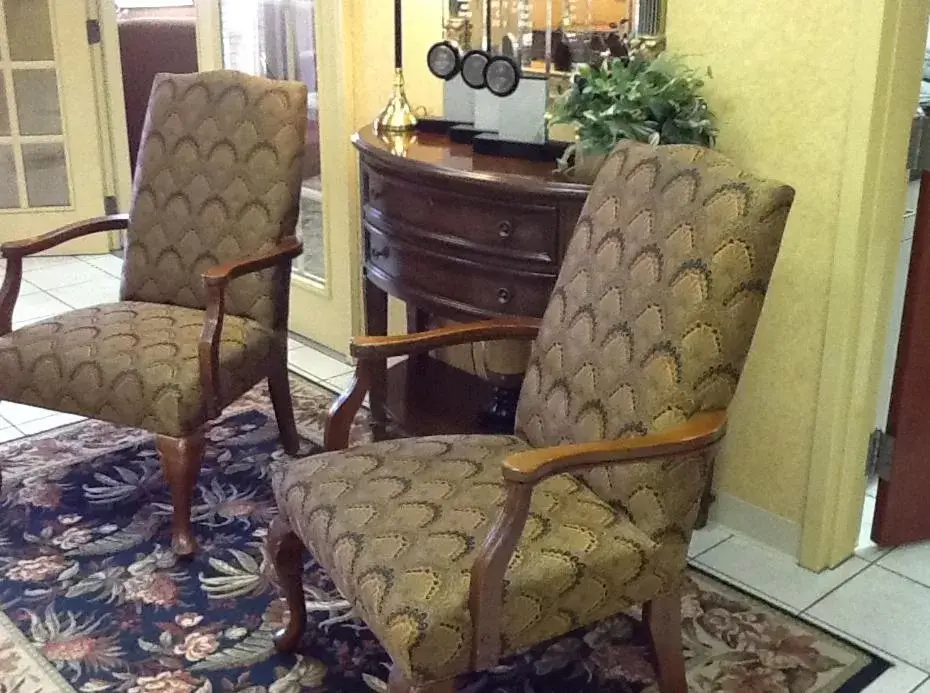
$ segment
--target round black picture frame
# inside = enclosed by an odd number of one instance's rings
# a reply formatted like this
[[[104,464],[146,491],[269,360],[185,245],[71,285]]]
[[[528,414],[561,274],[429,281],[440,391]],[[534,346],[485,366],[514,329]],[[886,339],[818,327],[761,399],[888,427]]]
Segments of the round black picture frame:
[[[485,75],[485,71],[487,64],[491,59],[486,51],[474,49],[467,52],[462,56],[461,67],[461,72],[462,78],[466,85],[476,90],[484,89],[486,86]],[[483,59],[484,62],[480,69],[481,79],[481,83],[474,83],[468,80],[468,62],[478,59]]]
[[[429,70],[435,77],[448,81],[452,79],[461,72],[463,61],[463,57],[460,48],[454,42],[447,40],[443,40],[432,45],[427,52],[427,66]],[[452,54],[454,65],[452,71],[447,74],[443,74],[439,73],[433,69],[432,58],[434,52],[440,50],[447,50]]]
[[[489,59],[484,68],[483,74],[485,86],[493,95],[503,98],[509,96],[515,92],[519,85],[522,75],[519,65],[512,58],[502,55],[498,55]],[[488,76],[490,70],[499,65],[505,65],[512,71],[513,77],[512,83],[506,90],[497,90],[492,88]]]

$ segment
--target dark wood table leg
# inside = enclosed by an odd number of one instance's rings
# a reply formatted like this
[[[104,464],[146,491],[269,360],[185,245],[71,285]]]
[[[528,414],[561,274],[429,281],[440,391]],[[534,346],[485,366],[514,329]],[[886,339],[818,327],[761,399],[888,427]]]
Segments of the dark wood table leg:
[[[370,409],[372,420],[372,432],[375,440],[383,440],[387,438],[387,415],[386,410],[387,384],[386,361],[382,361],[373,365],[372,378],[369,394]],[[364,284],[364,298],[366,322],[366,334],[370,336],[382,336],[387,335],[388,325],[388,294],[379,288],[366,278]]]
[[[426,331],[429,327],[430,314],[410,303],[406,303],[407,325],[407,329],[408,333],[412,333]]]
[[[430,326],[430,314],[410,303],[406,303],[407,327],[407,332],[410,333],[422,332],[428,330]],[[423,360],[431,356],[427,353],[418,353],[408,357],[411,366],[408,370],[408,373],[415,374],[418,370],[419,365],[423,363]]]
[[[517,404],[519,399],[523,375],[500,374],[488,371],[488,379],[492,386],[492,392],[490,400],[486,406],[479,414],[479,424],[482,432],[489,433],[510,435],[514,433]]]

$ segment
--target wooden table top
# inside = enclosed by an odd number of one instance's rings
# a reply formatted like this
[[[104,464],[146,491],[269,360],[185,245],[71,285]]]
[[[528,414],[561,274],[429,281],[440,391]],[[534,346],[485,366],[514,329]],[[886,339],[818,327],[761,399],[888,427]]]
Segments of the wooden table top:
[[[453,142],[443,134],[420,132],[394,136],[376,134],[372,126],[366,126],[353,135],[352,142],[360,152],[378,159],[395,169],[407,169],[413,172],[429,167],[431,175],[453,178],[462,181],[491,184],[546,192],[569,197],[585,198],[589,190],[589,185],[575,182],[556,171],[553,163],[506,157],[475,154],[471,145]]]

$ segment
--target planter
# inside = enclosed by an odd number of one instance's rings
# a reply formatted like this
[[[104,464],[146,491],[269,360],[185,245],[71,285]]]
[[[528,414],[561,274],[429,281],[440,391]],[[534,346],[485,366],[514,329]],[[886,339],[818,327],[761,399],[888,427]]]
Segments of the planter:
[[[568,147],[558,161],[558,169],[561,174],[574,182],[592,184],[607,158],[607,154],[593,153],[586,153],[581,150],[577,141]]]
[[[576,150],[574,157],[574,162],[568,173],[571,178],[576,181],[591,184],[594,180],[607,158],[607,154],[584,153],[580,151]]]

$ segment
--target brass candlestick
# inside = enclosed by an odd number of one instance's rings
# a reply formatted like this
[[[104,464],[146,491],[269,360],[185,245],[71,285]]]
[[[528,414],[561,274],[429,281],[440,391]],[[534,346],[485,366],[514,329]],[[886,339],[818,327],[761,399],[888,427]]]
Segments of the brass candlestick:
[[[402,0],[394,0],[394,60],[395,72],[392,95],[387,105],[375,121],[375,128],[377,132],[395,133],[400,132],[408,132],[416,128],[418,121],[406,96],[404,87],[403,64],[403,49]]]
[[[410,147],[418,142],[416,132],[386,132],[379,133],[379,137],[389,148],[391,154],[400,157],[407,157]]]
[[[375,122],[375,126],[378,132],[407,132],[416,128],[418,121],[409,102],[405,93],[403,71],[401,67],[395,68],[395,74],[392,94],[388,103]]]

